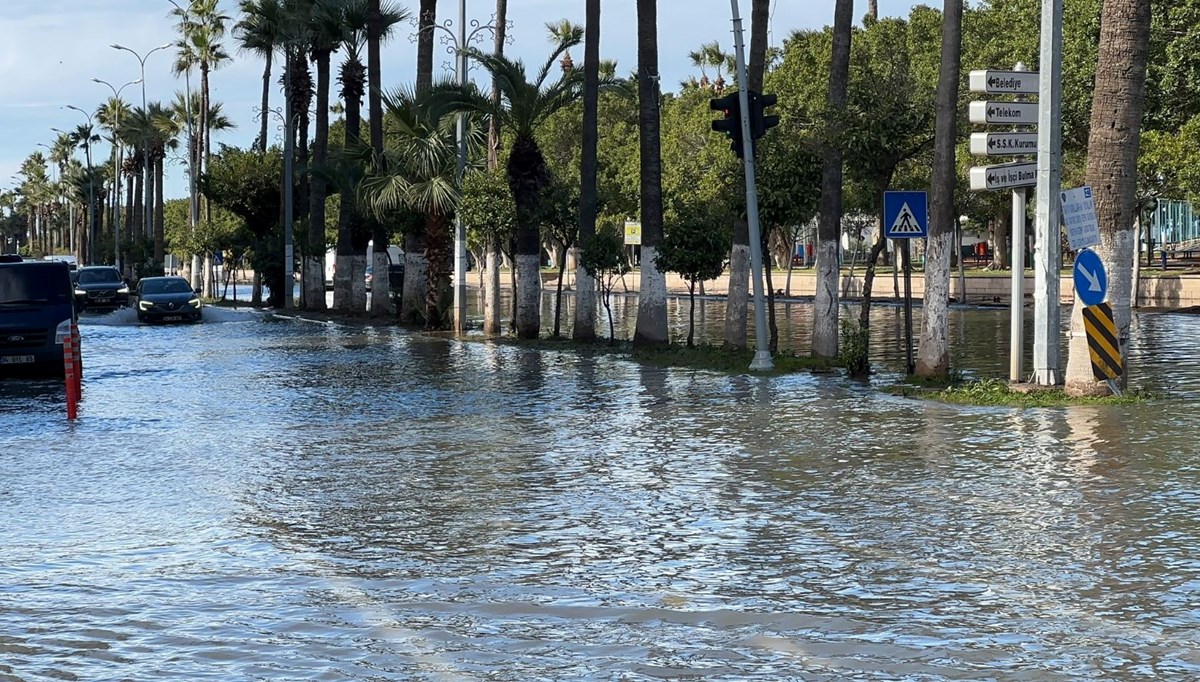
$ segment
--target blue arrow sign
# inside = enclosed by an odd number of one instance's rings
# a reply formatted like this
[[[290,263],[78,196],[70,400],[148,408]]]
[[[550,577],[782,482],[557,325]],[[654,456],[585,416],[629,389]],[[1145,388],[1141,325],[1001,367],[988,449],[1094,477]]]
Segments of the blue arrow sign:
[[[928,228],[927,192],[897,191],[884,192],[884,214],[885,238],[893,239],[923,238],[927,236]]]
[[[1076,257],[1073,270],[1074,287],[1076,294],[1084,305],[1089,306],[1097,305],[1105,301],[1107,290],[1107,276],[1102,261],[1096,253],[1087,249],[1080,251]]]

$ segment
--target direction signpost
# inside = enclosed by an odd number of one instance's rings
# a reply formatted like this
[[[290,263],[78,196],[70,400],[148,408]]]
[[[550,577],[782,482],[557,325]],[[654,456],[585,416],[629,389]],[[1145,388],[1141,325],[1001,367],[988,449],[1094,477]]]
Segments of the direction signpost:
[[[1017,64],[1013,71],[975,70],[969,73],[969,85],[972,92],[1002,95],[1016,95],[1015,101],[974,101],[969,104],[968,116],[972,123],[987,125],[1007,125],[1015,127],[1012,131],[973,133],[970,142],[971,154],[989,157],[1003,156],[1018,157],[1036,155],[1039,142],[1038,133],[1021,128],[1038,124],[1039,104],[1024,101],[1023,95],[1037,94],[1040,90],[1039,73],[1026,71],[1024,64]],[[1009,163],[972,167],[969,172],[970,189],[974,191],[989,191],[1012,189],[1012,266],[1010,342],[1010,382],[1022,381],[1024,311],[1025,197],[1026,188],[1037,184],[1037,163],[1032,160],[1019,160]]]
[[[913,330],[911,284],[911,261],[909,239],[928,237],[928,208],[927,193],[922,191],[889,191],[884,193],[884,226],[885,238],[900,240],[902,247],[901,256],[904,273],[905,309],[905,336],[906,366],[908,374],[912,374],[916,371],[913,359]]]

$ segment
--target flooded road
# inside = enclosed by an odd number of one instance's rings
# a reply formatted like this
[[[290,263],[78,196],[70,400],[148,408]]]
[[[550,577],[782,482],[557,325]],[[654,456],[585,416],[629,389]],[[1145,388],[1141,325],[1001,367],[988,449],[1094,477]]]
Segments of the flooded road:
[[[642,367],[622,360],[435,339],[392,329],[345,328],[210,308],[202,325],[145,328],[117,315],[83,320],[85,395],[78,423],[66,424],[60,385],[0,382],[0,680],[1062,680],[1200,680],[1200,455],[1195,443],[1200,376],[1199,319],[1176,315],[1141,315],[1134,331],[1135,383],[1170,389],[1180,400],[1144,406],[1021,411],[952,407],[887,396],[839,378],[804,375],[768,378]],[[955,310],[952,333],[958,365],[978,374],[1002,374],[1006,369],[1007,311]],[[886,372],[898,368],[897,309],[881,308],[873,319],[877,360]],[[781,317],[786,346],[805,348],[810,307],[796,303]],[[722,326],[720,303],[707,303],[702,327],[711,339]],[[686,306],[672,312],[672,325],[686,324]]]

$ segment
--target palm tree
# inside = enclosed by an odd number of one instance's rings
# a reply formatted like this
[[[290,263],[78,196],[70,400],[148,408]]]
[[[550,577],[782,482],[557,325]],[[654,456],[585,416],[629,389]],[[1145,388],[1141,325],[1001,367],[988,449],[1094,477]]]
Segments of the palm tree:
[[[380,0],[368,0],[367,52],[368,56],[367,75],[369,87],[368,92],[370,143],[374,157],[382,157],[384,147],[382,91],[382,76],[380,52],[385,33],[385,23]],[[389,277],[382,277],[379,282],[374,282],[372,287],[371,304],[372,314],[383,315],[390,313],[392,309]],[[388,232],[380,222],[372,219],[371,224],[376,253],[386,255]],[[429,47],[430,70],[432,57],[432,42]],[[427,39],[432,41],[432,34]],[[423,11],[425,3],[421,2]],[[418,35],[418,40],[424,33]]]
[[[129,115],[130,109],[128,104],[116,97],[111,97],[96,110],[96,120],[102,128],[108,131],[108,140],[112,146],[109,167],[121,167],[123,150],[118,131],[122,118]],[[115,226],[120,217],[120,195],[121,183],[115,178],[110,187],[110,208],[108,229],[115,239],[116,233]]]
[[[200,96],[199,139],[195,149],[188,151],[196,156],[193,166],[198,174],[203,174],[207,169],[211,153],[211,137],[212,127],[207,118],[211,93],[209,80],[211,71],[218,69],[231,58],[221,43],[225,33],[225,27],[230,18],[220,11],[219,0],[192,0],[187,10],[176,8],[170,13],[178,19],[177,28],[181,35],[176,44],[178,50],[174,70],[177,75],[187,72],[193,67],[198,67],[200,74]],[[211,254],[205,253],[203,265],[203,296],[212,297]],[[203,201],[204,217],[208,215],[207,201]]]
[[[334,308],[343,311],[363,311],[366,305],[364,281],[366,266],[365,257],[367,237],[363,216],[359,210],[357,192],[364,170],[353,153],[361,147],[361,111],[363,95],[366,89],[367,68],[362,61],[362,50],[365,45],[369,51],[373,22],[372,4],[378,5],[375,20],[379,28],[380,40],[386,40],[394,26],[407,19],[407,12],[390,3],[373,3],[366,0],[349,0],[344,9],[345,36],[344,43],[346,57],[341,66],[338,79],[345,108],[346,139],[345,147],[349,152],[340,158],[339,189],[341,193],[334,284]]]
[[[493,236],[486,246],[486,284],[484,290],[484,333],[491,335],[499,335],[501,331],[500,267],[502,259],[502,246],[499,239]],[[496,7],[494,53],[503,56],[506,39],[507,21],[507,0],[497,0]],[[499,167],[499,152],[501,144],[500,123],[498,117],[489,117],[488,150],[488,169],[493,170]],[[493,79],[491,94],[493,107],[500,108],[501,95],[497,82]]]
[[[642,237],[640,291],[638,301],[638,313],[634,343],[640,345],[658,345],[668,343],[665,274],[656,266],[655,255],[663,234],[663,217],[660,125],[657,23],[657,0],[638,0],[637,4],[639,72],[638,77]]]
[[[1137,169],[1151,27],[1150,4],[1139,0],[1104,0],[1102,14],[1086,170],[1087,185],[1096,188],[1095,201],[1097,216],[1101,229],[1101,243],[1097,249],[1109,274],[1109,300],[1112,306],[1122,356],[1127,356],[1127,342],[1131,320],[1133,243],[1132,227],[1137,218]],[[1065,389],[1073,395],[1107,394],[1107,385],[1096,382],[1092,376],[1089,350],[1082,320],[1082,306],[1077,297],[1074,309]]]
[[[541,244],[538,221],[538,200],[550,177],[543,153],[536,140],[536,132],[550,116],[582,98],[583,74],[576,70],[563,71],[557,81],[548,84],[549,75],[556,61],[567,50],[578,45],[578,41],[567,40],[559,43],[532,81],[528,79],[523,63],[500,55],[483,53],[473,49],[467,51],[493,78],[501,93],[501,103],[497,106],[473,87],[441,86],[433,91],[437,97],[444,97],[462,110],[498,118],[500,123],[511,131],[512,144],[507,163],[508,183],[513,194],[517,217],[517,231],[515,257],[518,279],[516,328],[519,338],[537,338],[540,330],[540,260]],[[601,83],[602,89],[612,84]]]
[[[418,96],[433,86],[433,81],[434,25],[436,21],[437,0],[420,0],[419,5],[417,42],[418,47],[416,73],[416,92]]]
[[[920,340],[916,361],[916,375],[923,377],[949,377],[949,343],[948,324],[950,265],[955,221],[954,196],[956,166],[955,151],[957,140],[957,108],[959,88],[962,35],[963,4],[962,0],[946,0],[944,8],[941,61],[936,99],[935,143],[931,182],[928,235],[925,262],[925,289]]]
[[[838,352],[839,316],[839,277],[838,244],[842,214],[843,154],[839,137],[847,99],[852,28],[853,0],[837,0],[833,32],[831,69],[829,79],[828,114],[830,129],[824,149],[824,164],[820,213],[818,229],[818,264],[812,342],[812,355],[821,358],[835,358]]]
[[[585,16],[583,123],[581,162],[581,177],[578,244],[588,244],[595,235],[598,209],[598,113],[600,70],[599,47],[601,7],[600,0],[587,0]],[[596,299],[594,281],[580,263],[576,278],[576,304],[573,339],[590,342],[595,340]]]
[[[266,152],[268,138],[269,104],[273,59],[275,51],[282,45],[285,34],[285,26],[284,7],[281,0],[241,0],[240,5],[242,17],[234,27],[233,32],[242,51],[251,52],[264,59],[263,89],[260,110],[260,132],[256,144],[261,154]]]
[[[451,227],[453,213],[458,204],[457,171],[456,106],[452,99],[427,95],[420,98],[412,91],[398,90],[385,97],[390,145],[378,162],[378,166],[363,182],[364,199],[379,217],[406,208],[425,216],[423,238],[428,269],[424,290],[424,321],[427,329],[443,329],[446,323],[441,300],[451,278],[453,249]],[[469,135],[469,142],[480,143],[484,140],[476,128]],[[445,83],[430,93],[455,87]]]
[[[154,179],[153,250],[156,267],[162,264],[165,254],[164,175],[164,165],[167,151],[177,146],[177,138],[182,130],[183,123],[168,109],[160,103],[155,102],[148,105],[149,115],[153,125],[150,152],[150,158],[154,168]]]
[[[346,0],[315,0],[310,17],[309,30],[309,50],[317,71],[314,139],[312,145],[312,168],[321,169],[326,165],[328,153],[331,55],[347,37],[344,12]],[[326,205],[327,186],[322,173],[310,173],[308,239],[308,246],[302,270],[305,308],[312,310],[325,310],[324,278]]]

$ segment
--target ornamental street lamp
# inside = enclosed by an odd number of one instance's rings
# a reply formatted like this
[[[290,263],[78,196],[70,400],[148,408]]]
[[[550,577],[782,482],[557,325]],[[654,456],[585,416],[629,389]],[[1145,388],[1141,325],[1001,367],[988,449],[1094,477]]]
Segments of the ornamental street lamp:
[[[94,182],[95,178],[91,158],[91,134],[94,126],[92,114],[74,105],[66,105],[65,108],[73,110],[83,114],[88,121],[87,134],[81,137],[84,145],[88,174],[89,202],[86,214],[88,225],[88,240],[86,260],[89,264],[96,264],[96,239]]]
[[[142,108],[143,112],[147,111],[145,80],[145,62],[155,52],[169,48],[172,45],[168,43],[151,49],[143,56],[132,49],[119,44],[113,44],[109,46],[119,51],[125,51],[133,54],[139,62],[141,73]],[[147,191],[144,204],[143,234],[148,237],[152,234],[151,222],[153,209],[152,198]],[[148,172],[149,166],[149,150],[148,145],[143,145],[143,155],[144,171]]]
[[[120,225],[120,175],[119,168],[123,161],[123,145],[120,144],[118,135],[120,124],[121,108],[119,104],[121,93],[126,87],[142,83],[142,79],[131,81],[118,88],[107,81],[97,78],[91,78],[93,82],[108,86],[113,93],[113,99],[118,102],[115,113],[116,117],[113,124],[113,200],[111,216],[111,222],[114,238],[114,262],[118,270],[122,270],[121,236]]]

